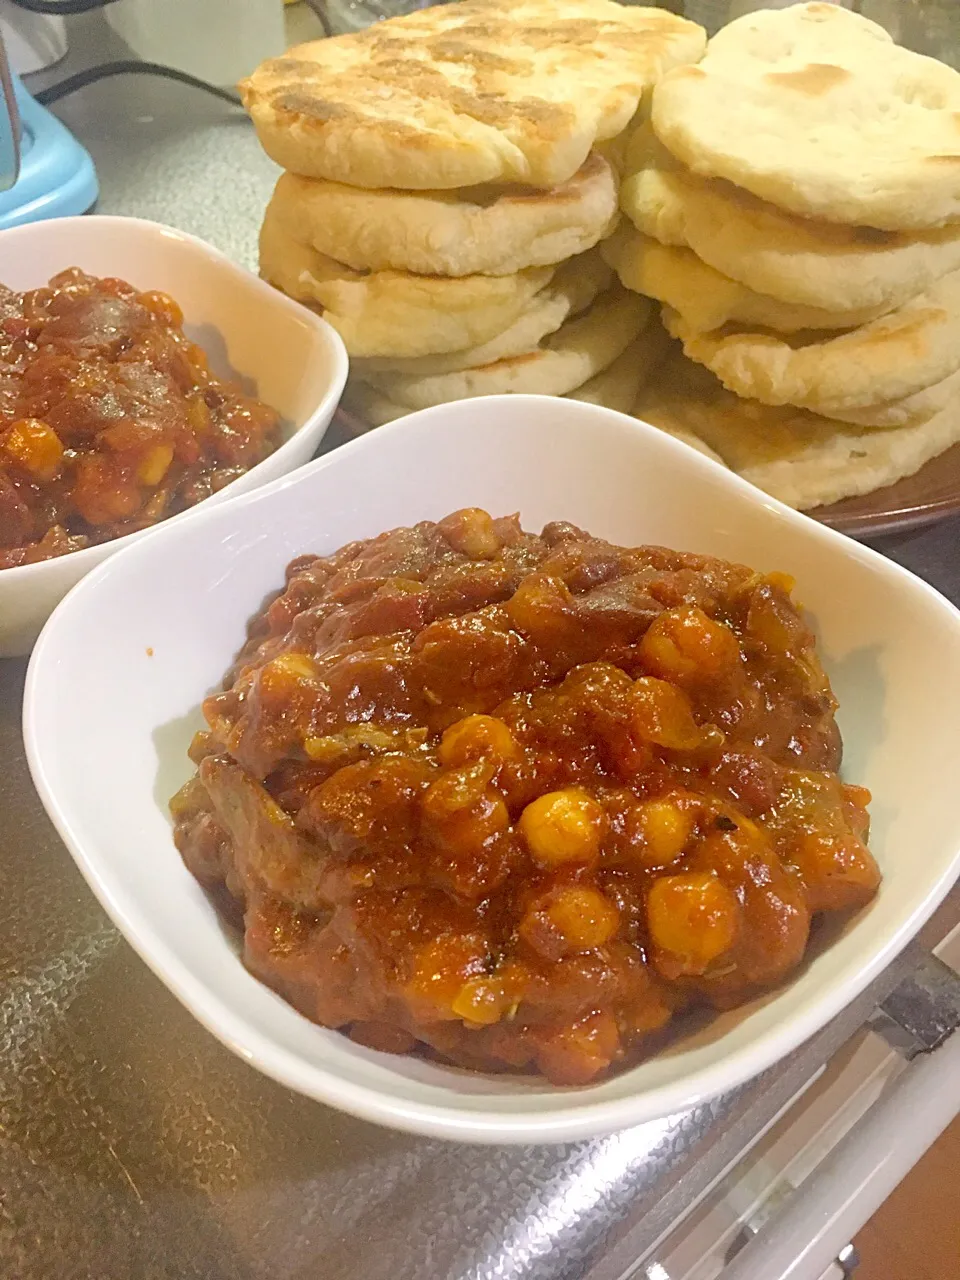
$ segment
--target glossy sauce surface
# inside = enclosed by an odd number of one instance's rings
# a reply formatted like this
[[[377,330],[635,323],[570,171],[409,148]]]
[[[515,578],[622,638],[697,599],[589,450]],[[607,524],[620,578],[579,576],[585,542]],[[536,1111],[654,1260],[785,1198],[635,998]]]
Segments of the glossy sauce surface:
[[[174,299],[157,292],[139,293],[123,280],[94,278],[72,268],[54,277],[46,287],[19,294],[0,286],[0,569],[37,562],[145,528],[202,500],[265,458],[281,443],[278,413],[210,372],[204,351],[184,336],[182,314]]]
[[[428,1051],[467,1068],[536,1070],[558,1084],[583,1084],[656,1048],[675,1014],[698,1005],[731,1007],[784,980],[803,958],[815,914],[859,908],[876,892],[880,874],[865,845],[868,793],[838,779],[841,751],[833,697],[786,577],[655,547],[619,548],[560,522],[528,535],[515,520],[470,510],[290,565],[286,587],[258,617],[225,689],[204,704],[208,726],[191,748],[199,773],[173,800],[177,843],[189,868],[242,924],[246,965],[309,1017],[381,1049]]]

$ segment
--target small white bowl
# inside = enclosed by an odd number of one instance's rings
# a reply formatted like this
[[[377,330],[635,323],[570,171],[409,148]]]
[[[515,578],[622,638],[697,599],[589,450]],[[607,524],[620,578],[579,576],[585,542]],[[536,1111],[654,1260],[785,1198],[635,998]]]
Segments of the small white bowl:
[[[955,802],[960,762],[960,613],[923,582],[877,554],[788,509],[686,446],[623,415],[575,401],[515,396],[464,401],[419,413],[364,437],[268,488],[164,530],[100,567],[55,612],[33,653],[23,722],[32,775],[48,812],[103,906],[143,958],[204,1025],[251,1064],[298,1091],[372,1121],[434,1135],[487,1142],[567,1141],[607,1132],[684,1110],[761,1072],[817,1031],[879,974],[937,906],[960,869],[960,819]],[[873,789],[873,847],[885,877],[878,897],[784,987],[618,1076],[580,1089],[552,1088],[540,1079],[480,1075],[372,1051],[311,1023],[247,973],[207,897],[184,867],[172,843],[166,801],[193,770],[185,754],[204,694],[217,687],[263,598],[281,586],[288,561],[305,552],[330,553],[345,542],[475,504],[499,514],[519,511],[528,529],[562,518],[622,544],[654,542],[790,572],[819,629],[822,655],[840,699],[848,778]]]
[[[154,289],[169,293],[183,309],[186,334],[204,348],[217,375],[238,377],[252,393],[279,411],[284,421],[284,443],[270,456],[197,507],[219,503],[285,475],[313,457],[333,416],[347,377],[348,358],[340,336],[323,319],[291,301],[199,239],[164,226],[139,219],[108,216],[84,216],[43,221],[4,231],[0,237],[0,283],[18,291],[40,287],[58,272],[74,265],[93,275],[120,277],[142,290]],[[152,528],[52,560],[0,571],[0,658],[27,652],[53,607],[90,569],[132,542],[153,533]],[[170,518],[177,523],[193,514],[194,508]]]

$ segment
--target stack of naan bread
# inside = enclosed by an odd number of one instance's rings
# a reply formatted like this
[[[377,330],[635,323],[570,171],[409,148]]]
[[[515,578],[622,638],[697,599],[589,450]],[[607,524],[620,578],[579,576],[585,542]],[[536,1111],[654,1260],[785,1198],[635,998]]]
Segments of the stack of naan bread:
[[[687,440],[791,505],[808,508],[875,490],[911,473],[960,439],[960,73],[897,46],[881,27],[839,6],[815,2],[753,13],[722,30],[707,47],[702,29],[668,12],[596,0],[466,0],[393,19],[363,32],[308,44],[260,67],[240,89],[264,147],[283,168],[261,235],[261,274],[294,298],[321,310],[342,335],[353,360],[346,403],[369,425],[461,397],[508,392],[566,394],[629,411]]]
[[[629,410],[644,379],[665,355],[667,343],[651,302],[622,286],[596,247],[618,221],[620,144],[647,90],[672,68],[699,60],[706,44],[703,29],[664,10],[623,6],[608,0],[466,0],[387,21],[362,32],[304,45],[260,67],[240,88],[266,152],[285,169],[265,215],[260,244],[262,275],[289,295],[317,309],[338,329],[352,358],[348,402],[371,426],[418,408],[469,396],[506,392],[570,394]]]
[[[625,285],[662,302],[664,325],[678,342],[674,354],[640,395],[635,413],[660,427],[693,431],[731,467],[791,505],[807,508],[875,490],[911,473],[960,439],[960,75],[945,65],[897,47],[881,27],[841,7],[814,2],[750,14],[718,33],[700,64],[669,72],[653,91],[649,117],[627,144],[620,205],[629,217],[602,249]]]

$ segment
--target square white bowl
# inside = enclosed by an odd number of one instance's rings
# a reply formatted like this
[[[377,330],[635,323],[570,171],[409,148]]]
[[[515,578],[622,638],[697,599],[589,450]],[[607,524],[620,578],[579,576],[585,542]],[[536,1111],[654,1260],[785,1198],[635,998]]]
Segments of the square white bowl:
[[[954,799],[960,768],[960,613],[924,583],[879,555],[786,508],[674,439],[620,414],[570,400],[513,396],[463,401],[411,416],[360,439],[264,490],[160,532],[100,567],[55,612],[36,647],[29,672],[24,719],[29,764],[42,800],[87,880],[116,924],[163,981],[210,1030],[254,1066],[301,1092],[376,1122],[434,1135],[489,1142],[562,1141],[607,1132],[685,1109],[760,1072],[818,1030],[877,975],[928,917],[960,871],[960,824]],[[519,510],[528,529],[562,518],[622,544],[653,542],[791,572],[818,628],[823,657],[840,700],[846,776],[874,791],[872,846],[885,876],[878,897],[782,988],[620,1075],[580,1089],[556,1089],[537,1079],[467,1073],[411,1058],[380,1054],[309,1022],[244,970],[234,945],[173,846],[165,801],[193,771],[185,755],[202,696],[218,685],[263,598],[281,586],[287,561],[305,552],[330,553],[346,542],[466,506],[479,504],[500,515]]]
[[[248,390],[282,414],[284,442],[270,456],[199,505],[169,519],[178,522],[190,517],[197,508],[219,503],[283,476],[309,460],[315,454],[338,404],[347,375],[348,360],[341,338],[325,320],[290,300],[198,238],[158,224],[134,218],[95,215],[41,221],[5,231],[0,236],[0,282],[17,291],[40,287],[59,271],[76,266],[95,276],[122,278],[139,289],[165,291],[179,303],[185,318],[184,331],[205,350],[215,373],[239,379]],[[0,571],[0,658],[27,652],[53,607],[90,569],[132,542],[152,534],[151,528],[52,560]]]

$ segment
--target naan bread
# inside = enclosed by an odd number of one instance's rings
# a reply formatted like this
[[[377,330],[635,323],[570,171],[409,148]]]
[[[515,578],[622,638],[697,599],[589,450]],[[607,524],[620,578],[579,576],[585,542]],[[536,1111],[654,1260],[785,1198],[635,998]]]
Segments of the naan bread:
[[[645,390],[642,390],[631,411],[632,416],[680,441],[712,461],[726,467],[726,465],[720,455],[696,435],[679,424],[671,423],[666,419],[660,423],[649,421],[644,417]]]
[[[640,335],[613,363],[579,387],[567,393],[566,397],[630,414],[640,388],[653,376],[668,354],[669,340],[661,325],[655,319]]]
[[[503,182],[553,187],[571,180],[596,142],[617,137],[632,119],[644,90],[671,68],[700,58],[706,43],[702,28],[661,9],[621,5],[609,0],[465,0],[396,17],[356,33],[305,44],[261,65],[239,88],[266,152],[283,168],[308,177],[324,178],[358,187],[436,190]]]
[[[627,175],[621,188],[621,206],[638,230],[664,244],[691,248],[702,261],[757,292],[789,302],[835,312],[876,309],[877,313],[894,309],[950,271],[960,268],[960,222],[939,230],[905,234],[814,221],[789,214],[725,181],[699,178],[674,160],[648,128],[635,131],[628,148]]]
[[[430,377],[413,377],[392,373],[367,373],[364,379],[392,402],[416,409],[476,396],[516,393],[562,395],[578,387],[609,366],[631,344],[651,318],[653,308],[648,301],[617,286],[610,293],[603,295],[582,315],[565,323],[534,352],[476,368]]]
[[[842,420],[858,425],[876,428],[894,428],[926,421],[953,403],[960,404],[960,369],[943,380],[910,396],[858,409],[842,410]]]
[[[661,326],[656,325],[651,333],[642,333],[612,364],[579,387],[567,393],[565,398],[576,399],[627,413],[631,412],[639,388],[652,374],[669,349],[669,341]],[[389,398],[354,373],[350,378],[343,400],[344,408],[369,427],[381,426],[414,410]],[[677,436],[718,460],[716,455],[700,442],[693,439],[688,433],[674,432]]]
[[[393,271],[359,273],[290,238],[268,210],[260,234],[260,267],[262,276],[289,296],[310,305],[322,307],[325,318],[338,330],[351,356],[408,357],[454,351],[489,341],[515,322],[553,275],[553,267],[532,268],[510,276],[437,277]]]
[[[950,376],[960,368],[960,274],[958,270],[893,312],[856,329],[836,335],[809,332],[787,335],[732,326],[710,333],[697,333],[670,307],[663,308],[664,324],[670,333],[681,340],[687,357],[711,369],[726,387],[745,399],[755,399],[771,405],[795,405],[836,418],[848,409],[859,409],[910,396]]]
[[[596,144],[596,151],[609,162],[619,179],[626,173],[631,142],[637,130],[642,127],[649,129],[649,120],[653,85],[644,91],[634,116],[622,132],[610,139]]]
[[[409,408],[395,403],[358,377],[351,374],[346,386],[341,403],[345,410],[367,427],[373,428],[384,425],[411,412]]]
[[[606,369],[589,380],[580,387],[567,392],[565,398],[576,400],[625,413],[629,413],[646,376],[642,361],[638,361],[632,345]]]
[[[614,274],[595,249],[559,266],[549,284],[534,296],[527,308],[510,327],[484,344],[447,354],[426,356],[404,360],[374,359],[354,361],[353,367],[361,379],[382,372],[418,377],[446,374],[477,367],[535,351],[545,337],[555,332],[568,317],[577,315],[593,302],[597,295],[610,286]]]
[[[652,103],[653,129],[671,152],[696,173],[729,180],[761,198],[803,216],[893,230],[931,228],[960,218],[960,73],[942,63],[896,46],[884,28],[835,4],[811,3],[752,13],[728,25],[715,36],[701,65],[674,70],[657,86]]]
[[[918,471],[924,464],[960,440],[960,404],[956,401],[924,423],[888,430],[870,430],[834,421],[800,409],[772,407],[740,399],[727,390],[706,370],[678,354],[642,392],[634,409],[636,416],[667,431],[692,433],[713,449],[730,468],[789,506],[804,510],[877,490]]]
[[[771,328],[784,334],[805,330],[832,330],[849,329],[875,318],[883,312],[872,307],[853,312],[837,312],[786,302],[758,293],[707,265],[691,249],[666,245],[636,231],[631,225],[624,225],[601,245],[603,258],[615,269],[623,286],[663,302],[677,311],[691,332],[707,332],[730,323]]]
[[[292,237],[357,270],[403,270],[418,273],[461,277],[472,274],[505,275],[534,266],[553,265],[588,250],[610,232],[618,216],[618,184],[610,164],[594,153],[568,183],[552,189],[482,187],[454,192],[415,192],[386,189],[370,190],[286,173],[280,178],[271,202],[277,220]]]

